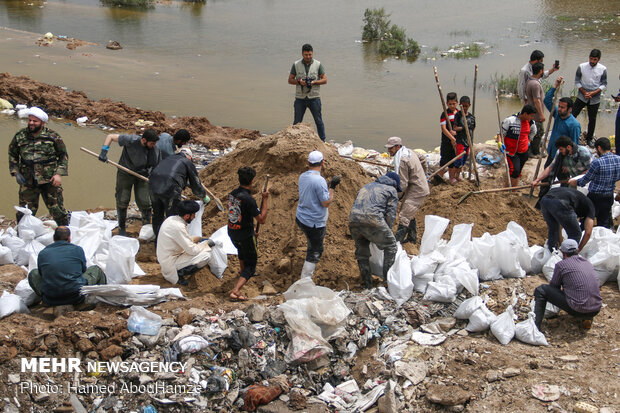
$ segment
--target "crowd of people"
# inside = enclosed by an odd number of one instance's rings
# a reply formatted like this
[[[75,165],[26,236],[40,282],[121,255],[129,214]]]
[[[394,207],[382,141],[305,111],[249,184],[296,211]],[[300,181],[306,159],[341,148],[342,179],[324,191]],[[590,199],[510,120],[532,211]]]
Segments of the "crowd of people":
[[[590,322],[600,308],[600,295],[592,280],[596,280],[594,268],[577,255],[587,242],[595,225],[612,228],[611,213],[616,183],[620,178],[620,157],[613,153],[609,138],[593,139],[598,108],[607,83],[607,70],[600,62],[601,51],[593,49],[587,62],[579,65],[574,79],[579,92],[576,99],[555,96],[564,79],[560,75],[545,94],[540,81],[559,70],[559,61],[545,71],[543,52],[536,50],[519,73],[518,92],[523,104],[521,111],[505,118],[501,124],[502,150],[506,155],[511,186],[517,186],[528,157],[547,155],[544,171],[531,182],[534,187],[542,183],[538,204],[548,228],[547,249],[561,249],[567,264],[558,265],[550,285],[536,288],[536,323],[540,327],[544,305],[548,300],[571,313],[583,315]],[[215,243],[209,239],[190,236],[188,225],[195,219],[199,206],[195,201],[183,200],[182,192],[187,187],[206,204],[210,202],[193,163],[191,150],[185,146],[192,136],[183,128],[172,135],[148,129],[140,135],[107,134],[99,156],[100,161],[107,162],[110,145],[116,142],[122,149],[116,180],[116,200],[118,235],[127,235],[127,211],[132,191],[144,224],[152,223],[155,237],[156,252],[163,276],[168,282],[187,285],[187,277],[209,263]],[[86,268],[83,249],[70,243],[69,214],[63,204],[61,177],[67,175],[68,155],[61,137],[46,126],[48,115],[37,107],[30,109],[27,127],[18,132],[9,145],[9,169],[19,185],[19,204],[36,213],[40,195],[58,226],[54,234],[54,243],[44,249],[38,257],[38,269],[28,274],[31,287],[50,305],[84,305],[78,290],[82,285],[106,283],[105,274],[97,267]],[[426,157],[405,147],[400,137],[390,137],[384,147],[393,158],[394,170],[359,189],[349,215],[349,231],[355,243],[355,256],[364,288],[371,288],[370,242],[382,250],[384,259],[381,277],[385,281],[396,256],[397,243],[417,242],[416,213],[430,193]],[[308,169],[298,178],[299,200],[295,216],[296,223],[307,239],[307,250],[300,277],[312,277],[323,253],[329,205],[334,201],[342,177],[334,176],[328,182],[321,174],[324,163],[324,154],[313,150],[307,157]],[[252,195],[256,172],[250,165],[237,170],[239,186],[228,195],[228,235],[239,253],[239,278],[229,295],[232,300],[248,300],[240,290],[256,272],[258,256],[254,222],[265,224],[268,213],[269,190],[264,188],[260,208]],[[449,184],[458,184],[470,151],[477,120],[470,110],[471,98],[449,92],[440,119],[441,136],[440,167],[448,166]],[[313,47],[306,43],[302,48],[302,58],[293,63],[287,83],[295,86],[294,123],[301,123],[306,109],[310,109],[316,123],[319,138],[325,141],[325,129],[321,115],[320,86],[327,83],[324,66],[313,58]],[[585,106],[589,115],[584,145],[580,145],[581,127],[576,117]],[[544,149],[542,139],[547,115],[554,122]],[[574,189],[589,184],[587,196]],[[560,244],[562,227],[569,238]],[[562,187],[549,189],[557,181]],[[594,158],[589,146],[597,151]]]

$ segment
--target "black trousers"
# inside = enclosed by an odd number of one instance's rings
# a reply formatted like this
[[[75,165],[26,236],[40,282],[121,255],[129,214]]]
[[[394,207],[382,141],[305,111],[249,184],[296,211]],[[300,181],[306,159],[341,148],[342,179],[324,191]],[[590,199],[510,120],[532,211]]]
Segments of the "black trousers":
[[[326,227],[319,227],[321,228],[307,226],[302,223],[296,218],[296,223],[304,233],[307,239],[307,245],[306,257],[305,261],[313,263],[318,263],[321,257],[324,250],[324,239],[326,232]]]
[[[594,204],[597,223],[596,226],[601,226],[607,228],[611,228],[613,223],[611,212],[614,201],[614,194],[605,194],[595,193],[589,192],[587,196]]]
[[[584,102],[578,98],[574,102],[572,113],[575,118],[579,115],[582,109],[587,106],[588,119],[588,123],[586,139],[588,142],[593,139],[594,132],[596,124],[596,120],[600,103],[595,104],[591,104]]]
[[[542,321],[544,317],[547,301],[565,311],[569,314],[576,317],[587,319],[591,319],[598,314],[600,310],[589,313],[581,313],[574,310],[570,307],[566,299],[565,293],[560,288],[547,284],[542,284],[534,290],[535,304],[535,312],[536,318],[535,322],[538,328],[540,329]]]

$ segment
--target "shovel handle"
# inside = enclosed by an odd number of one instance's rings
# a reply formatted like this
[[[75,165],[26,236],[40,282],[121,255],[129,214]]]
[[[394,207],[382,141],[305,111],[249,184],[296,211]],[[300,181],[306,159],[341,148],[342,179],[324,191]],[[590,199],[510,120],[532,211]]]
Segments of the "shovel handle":
[[[119,164],[108,159],[105,163],[111,164],[120,170],[124,172],[134,176],[146,182],[149,182],[149,179]],[[81,150],[93,156],[98,158],[100,156],[99,155],[83,147],[80,147]]]
[[[266,180],[263,188],[263,192],[267,191],[268,189],[268,185],[270,177],[269,173],[266,177]],[[260,222],[257,222],[255,232],[255,233],[257,237],[260,229]],[[260,208],[262,212],[262,210],[264,205],[264,199],[262,199]]]

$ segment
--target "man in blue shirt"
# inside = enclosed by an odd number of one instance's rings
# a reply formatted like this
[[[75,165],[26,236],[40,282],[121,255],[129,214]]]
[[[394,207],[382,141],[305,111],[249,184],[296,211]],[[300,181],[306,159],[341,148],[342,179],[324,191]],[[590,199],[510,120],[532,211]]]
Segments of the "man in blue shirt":
[[[50,306],[75,305],[80,305],[84,303],[84,296],[80,294],[80,288],[85,285],[102,285],[107,283],[106,276],[99,266],[86,267],[86,259],[83,249],[79,246],[70,243],[70,229],[65,226],[59,226],[55,231],[53,236],[54,242],[43,249],[38,255],[37,264],[38,268],[31,271],[28,275],[29,284],[36,294],[42,297],[43,303]],[[87,309],[77,307],[75,309]]]
[[[607,228],[611,228],[612,223],[611,210],[614,200],[614,194],[616,182],[620,179],[620,156],[614,155],[611,151],[611,144],[608,138],[603,137],[596,140],[594,144],[599,157],[592,162],[590,167],[586,174],[580,179],[573,178],[569,181],[569,185],[576,187],[577,185],[584,186],[589,182],[588,191],[588,198],[594,203],[597,225]]]
[[[184,145],[189,141],[191,136],[188,131],[184,129],[179,129],[174,135],[174,137],[169,134],[165,132],[161,133],[157,142],[156,146],[159,150],[161,155],[162,160],[176,153],[177,148],[180,148]]]
[[[323,243],[326,231],[326,223],[328,216],[328,208],[333,200],[334,190],[340,182],[340,176],[335,176],[331,179],[328,190],[327,182],[321,175],[324,158],[320,151],[312,151],[308,158],[308,171],[301,174],[298,184],[299,192],[299,201],[296,213],[296,222],[306,236],[308,245],[304,265],[302,269],[301,278],[312,277],[316,266],[320,259],[323,252]]]
[[[557,149],[555,143],[560,136],[568,136],[574,142],[576,146],[579,145],[579,140],[581,132],[581,127],[578,121],[572,114],[573,102],[571,98],[567,97],[563,97],[559,100],[557,108],[553,108],[553,98],[556,90],[560,85],[563,79],[560,75],[556,80],[554,87],[549,89],[546,94],[544,100],[545,105],[554,118],[554,122],[547,146],[548,157],[545,163],[545,167],[549,166],[555,156]]]

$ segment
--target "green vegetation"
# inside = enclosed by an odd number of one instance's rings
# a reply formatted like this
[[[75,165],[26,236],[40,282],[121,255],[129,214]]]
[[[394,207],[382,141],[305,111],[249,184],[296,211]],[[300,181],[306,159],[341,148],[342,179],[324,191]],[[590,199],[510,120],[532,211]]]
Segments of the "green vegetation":
[[[101,4],[105,6],[112,7],[116,6],[117,7],[131,7],[140,8],[153,6],[154,0],[100,0]]]
[[[518,81],[518,74],[513,74],[506,76],[495,73],[491,78],[491,82],[497,87],[498,91],[502,94],[511,94],[516,95],[518,91],[517,89]]]
[[[449,35],[453,37],[467,37],[471,36],[471,32],[468,30],[454,30],[449,32]]]
[[[454,52],[454,57],[458,59],[463,59],[478,58],[482,53],[483,55],[484,50],[479,44],[475,43],[471,43],[461,47],[455,54]]]
[[[558,21],[565,22],[569,22],[575,20],[576,18],[571,16],[565,15],[559,15],[554,18]]]
[[[420,48],[417,42],[413,39],[406,36],[406,30],[403,28],[391,23],[389,19],[390,15],[386,13],[384,8],[378,9],[366,9],[364,13],[364,24],[362,36],[362,40],[371,42],[379,42],[379,53],[383,55],[390,55],[397,56],[404,55],[411,60],[415,60],[418,56],[420,52]]]

